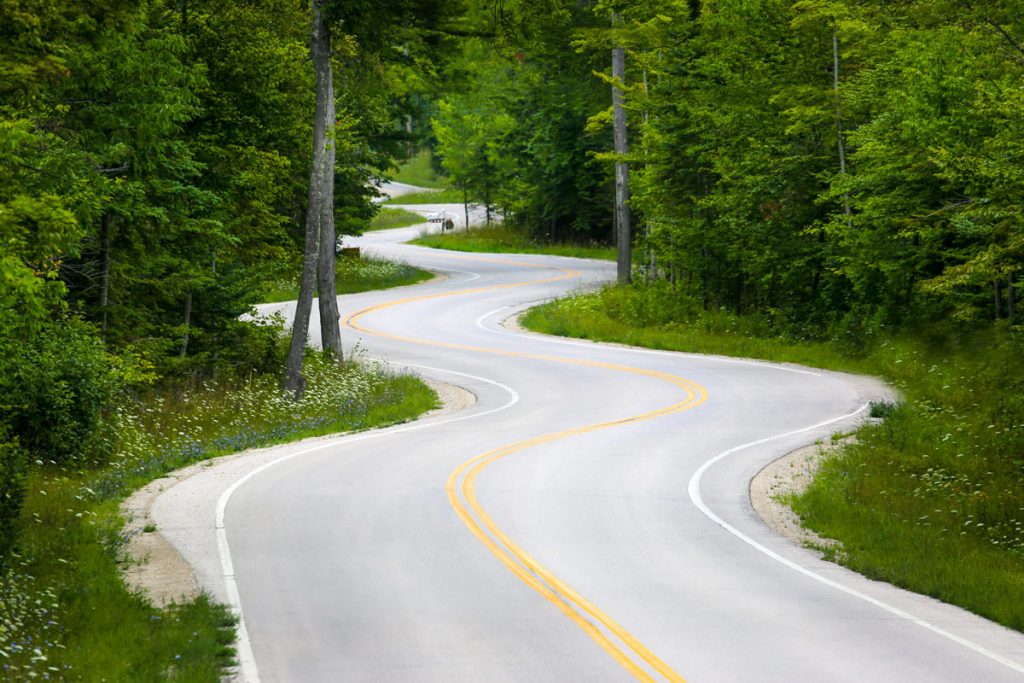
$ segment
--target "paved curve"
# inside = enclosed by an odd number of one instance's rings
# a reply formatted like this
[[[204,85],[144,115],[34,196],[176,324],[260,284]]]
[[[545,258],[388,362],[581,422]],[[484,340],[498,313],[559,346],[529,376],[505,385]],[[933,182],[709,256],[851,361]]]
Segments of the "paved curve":
[[[341,297],[345,340],[385,359],[472,390],[479,402],[463,413],[372,433],[274,449],[251,461],[266,466],[238,483],[253,466],[215,467],[166,493],[157,512],[159,526],[184,551],[215,598],[240,600],[254,659],[246,662],[247,675],[265,681],[894,681],[1024,681],[1024,637],[953,607],[865,579],[817,558],[771,533],[749,507],[747,483],[765,462],[858,421],[864,401],[885,391],[871,380],[786,366],[606,346],[510,332],[499,323],[525,305],[611,278],[610,264],[552,257],[452,254],[396,244],[417,231],[407,229],[369,234],[362,247],[445,272],[449,277],[413,288]],[[216,499],[225,503],[219,560],[213,542],[189,543],[159,512],[188,504],[207,530]]]

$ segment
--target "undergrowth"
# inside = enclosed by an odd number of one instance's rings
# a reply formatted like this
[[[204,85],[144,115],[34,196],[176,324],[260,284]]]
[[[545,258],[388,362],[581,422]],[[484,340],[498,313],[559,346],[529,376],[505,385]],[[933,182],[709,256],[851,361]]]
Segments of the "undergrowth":
[[[381,366],[350,363],[339,365],[311,352],[305,366],[308,387],[300,403],[279,391],[276,376],[260,375],[188,383],[154,389],[122,406],[116,420],[114,456],[102,466],[59,467],[40,462],[29,478],[17,549],[6,566],[0,568],[0,668],[7,680],[219,681],[233,658],[234,621],[226,608],[205,598],[159,610],[123,585],[118,566],[127,560],[119,504],[130,492],[174,469],[221,454],[333,432],[366,429],[409,420],[437,405],[434,393],[414,377],[390,372]]]
[[[888,379],[905,397],[899,404],[874,406],[873,410],[884,421],[859,428],[853,441],[826,461],[806,493],[790,501],[808,527],[823,536],[839,540],[842,548],[833,557],[858,572],[961,606],[1017,630],[1024,630],[1024,344],[1021,333],[1001,328],[928,340],[907,334],[892,336],[869,334],[853,339],[841,333],[823,341],[780,336],[764,318],[736,316],[724,311],[704,311],[691,303],[668,300],[664,292],[639,287],[614,288],[553,302],[530,310],[523,318],[524,326],[540,332],[662,349],[757,358],[875,374]]]

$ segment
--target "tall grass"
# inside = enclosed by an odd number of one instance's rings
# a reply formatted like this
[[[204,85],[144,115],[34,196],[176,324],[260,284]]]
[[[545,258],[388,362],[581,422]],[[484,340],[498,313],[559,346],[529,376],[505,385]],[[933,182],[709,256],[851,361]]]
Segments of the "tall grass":
[[[839,548],[826,551],[831,558],[862,573],[961,606],[1017,630],[1024,630],[1024,341],[1021,334],[998,328],[947,337],[938,344],[908,335],[815,341],[778,337],[767,320],[706,311],[645,288],[614,288],[545,304],[528,312],[522,322],[535,331],[648,347],[795,362],[818,367],[865,372],[884,377],[900,389],[906,400],[885,410],[885,421],[858,429],[855,440],[826,461],[806,493],[789,501],[807,526],[823,536],[839,540]]]
[[[447,179],[436,172],[432,164],[432,156],[430,148],[419,151],[412,157],[401,164],[395,173],[393,179],[398,182],[425,188],[443,188],[447,186]]]
[[[366,230],[369,231],[392,229],[425,223],[426,219],[419,214],[398,208],[393,208],[383,207],[371,221]]]
[[[385,205],[422,204],[463,204],[463,195],[461,191],[455,188],[445,188],[412,193],[394,197],[384,202]]]
[[[544,254],[610,260],[614,260],[616,256],[615,248],[594,244],[585,245],[560,243],[551,244],[531,239],[525,232],[504,224],[496,224],[490,227],[482,227],[467,231],[452,232],[441,234],[425,235],[410,242],[418,245],[465,252],[502,253],[523,253]]]
[[[342,295],[409,285],[424,281],[434,276],[430,272],[414,267],[403,261],[367,255],[358,257],[342,256],[336,259],[336,293]],[[263,298],[266,303],[296,300],[298,296],[300,274],[297,266],[281,267],[278,273],[267,280]]]
[[[159,610],[123,585],[117,565],[125,561],[119,502],[133,490],[176,468],[224,453],[339,431],[364,429],[409,420],[437,405],[434,393],[414,377],[392,373],[381,367],[348,363],[340,366],[313,352],[306,362],[307,390],[299,403],[278,391],[276,376],[255,376],[156,389],[120,408],[115,456],[102,467],[75,470],[42,465],[32,475],[23,514],[18,554],[0,572],[0,666],[8,680],[150,681],[154,680],[219,681],[233,657],[233,620],[225,608],[205,598]]]

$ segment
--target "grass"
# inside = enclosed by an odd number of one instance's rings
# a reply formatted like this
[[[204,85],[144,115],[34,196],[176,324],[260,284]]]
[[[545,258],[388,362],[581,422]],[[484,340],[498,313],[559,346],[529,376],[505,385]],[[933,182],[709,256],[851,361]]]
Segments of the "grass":
[[[425,149],[420,151],[400,165],[393,178],[397,182],[425,188],[440,189],[447,187],[447,179],[437,173],[432,165],[432,155],[430,149]]]
[[[656,348],[788,361],[833,369],[866,372],[888,378],[906,397],[899,404],[872,406],[872,412],[885,420],[859,428],[855,439],[826,461],[806,493],[789,501],[809,528],[841,543],[828,557],[862,573],[963,607],[1016,630],[1024,628],[1024,339],[1003,329],[992,329],[930,342],[905,335],[816,342],[772,336],[765,321],[717,312],[705,313],[685,304],[667,303],[668,293],[635,288],[615,288],[545,304],[526,313],[524,326],[540,332]]]
[[[126,588],[117,569],[125,562],[119,502],[142,485],[186,464],[247,448],[282,443],[320,434],[371,428],[406,421],[436,406],[437,396],[418,379],[373,366],[350,363],[339,365],[311,353],[304,368],[309,385],[300,403],[278,391],[277,377],[264,375],[158,389],[123,406],[119,412],[115,454],[110,462],[98,468],[37,467],[29,479],[18,552],[7,566],[0,568],[0,665],[6,680],[219,681],[233,659],[234,621],[227,609],[204,598],[160,610]]]
[[[336,261],[336,291],[338,295],[390,288],[414,284],[430,279],[433,275],[429,272],[412,266],[401,261],[365,255],[359,257],[339,256]],[[299,274],[291,275],[281,275],[268,281],[263,298],[265,303],[297,300],[299,287]]]
[[[419,224],[426,222],[426,219],[421,215],[403,209],[383,207],[379,212],[371,221],[369,225],[366,229],[369,231],[392,229],[406,227]]]
[[[500,253],[529,253],[611,260],[616,258],[615,248],[595,245],[548,244],[531,240],[526,234],[509,226],[497,224],[488,228],[478,228],[470,231],[451,232],[444,234],[426,235],[410,242],[418,245],[436,248],[467,252]]]
[[[392,198],[384,202],[384,205],[434,204],[463,204],[463,195],[460,190],[453,188],[410,193]]]

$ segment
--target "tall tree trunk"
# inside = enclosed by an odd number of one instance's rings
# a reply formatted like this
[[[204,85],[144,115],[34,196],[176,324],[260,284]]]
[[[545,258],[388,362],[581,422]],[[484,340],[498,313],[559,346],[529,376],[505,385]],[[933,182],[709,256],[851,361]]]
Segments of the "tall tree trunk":
[[[1015,324],[1016,314],[1016,281],[1015,276],[1012,272],[1008,277],[1007,297],[1008,319],[1011,327]]]
[[[312,21],[310,47],[316,75],[316,87],[317,91],[314,130],[313,161],[311,169],[308,197],[302,273],[284,379],[282,385],[283,389],[293,392],[297,400],[301,398],[305,388],[305,380],[302,369],[312,307],[312,301],[317,279],[321,208],[324,181],[322,156],[326,145],[326,108],[324,99],[320,95],[322,84],[318,66],[317,53],[323,22],[321,11],[321,0],[312,0]]]
[[[336,154],[335,125],[336,118],[332,67],[330,58],[331,50],[331,38],[329,29],[317,7],[324,0],[314,0],[315,13],[311,45],[311,50],[316,78],[316,108],[314,166],[320,166],[320,195],[317,202],[319,234],[318,282],[321,337],[322,348],[340,362],[343,358],[339,324],[340,316],[337,301],[335,278],[336,239],[334,217],[334,181]],[[311,216],[314,208],[311,202],[309,211]]]
[[[108,324],[109,289],[111,260],[110,250],[111,234],[111,215],[105,212],[101,219],[100,238],[100,250],[101,268],[99,302],[99,307],[101,315],[101,329],[105,336]]]
[[[469,220],[468,195],[468,189],[467,184],[464,180],[461,184],[462,188],[463,196],[464,213],[465,223],[465,229],[468,233],[470,225]]]
[[[623,105],[623,90],[616,85],[612,88],[613,110],[613,123],[615,152],[618,157],[615,166],[615,210],[617,229],[618,256],[617,261],[617,279],[620,284],[629,284],[631,280],[631,236],[630,213],[628,205],[629,197],[629,172],[624,157],[628,152],[626,121],[626,115]],[[612,50],[612,76],[618,82],[625,83],[625,53],[624,48],[619,47]],[[613,12],[612,17],[613,28],[621,23],[620,14]]]
[[[185,300],[183,318],[184,333],[179,354],[180,359],[186,357],[188,348],[191,316],[193,300],[193,294],[191,290],[187,293]]]
[[[841,113],[839,86],[839,44],[837,30],[833,29],[832,39],[833,55],[833,87],[835,118],[840,175],[846,176],[846,164]],[[851,211],[849,193],[844,193],[844,213],[847,217],[847,222],[849,225]]]

